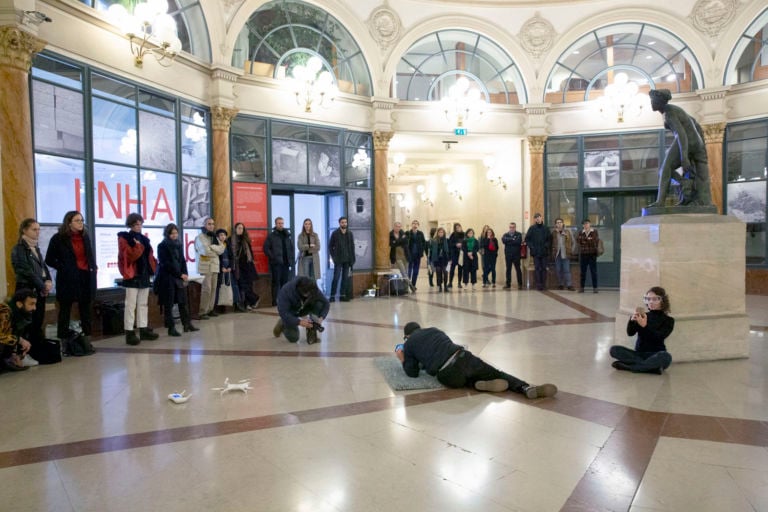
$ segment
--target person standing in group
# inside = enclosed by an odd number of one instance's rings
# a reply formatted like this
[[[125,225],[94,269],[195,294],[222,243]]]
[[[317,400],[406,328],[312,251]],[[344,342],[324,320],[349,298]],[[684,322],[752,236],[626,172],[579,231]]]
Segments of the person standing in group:
[[[123,278],[121,285],[126,289],[125,295],[124,324],[126,344],[137,345],[144,340],[155,340],[160,336],[148,327],[148,299],[152,276],[154,276],[157,265],[149,239],[142,234],[143,218],[139,213],[130,213],[126,219],[126,226],[130,230],[118,232],[118,268]],[[139,337],[134,331],[134,322],[139,328]]]
[[[564,222],[561,218],[557,218],[555,222],[555,229],[551,232],[552,240],[552,257],[555,265],[555,269],[558,282],[558,288],[561,290],[566,289],[573,291],[570,267],[570,263],[574,241],[569,229],[565,228]]]
[[[272,231],[267,237],[263,245],[263,250],[268,259],[271,275],[272,305],[277,306],[277,295],[280,289],[284,285],[292,278],[293,245],[289,231],[285,226],[283,217],[277,217],[275,220],[275,225]]]
[[[348,221],[347,217],[341,216],[338,221],[339,227],[332,233],[329,244],[329,253],[334,265],[334,270],[329,301],[334,302],[336,297],[337,285],[341,279],[340,296],[340,301],[348,301],[352,299],[351,280],[352,268],[356,260],[354,240],[353,234],[348,228]]]
[[[672,333],[675,323],[674,318],[670,316],[670,299],[663,287],[652,287],[645,294],[643,298],[646,311],[639,307],[633,314],[627,324],[627,336],[637,335],[634,351],[622,345],[615,345],[610,348],[610,356],[617,360],[612,363],[613,368],[636,373],[652,373],[661,375],[664,369],[668,368],[672,362],[672,358],[665,345],[666,338]]]
[[[534,218],[534,224],[530,226],[526,234],[525,239],[530,255],[534,261],[534,271],[535,283],[537,290],[541,291],[545,289],[546,283],[546,270],[547,260],[549,256],[551,244],[550,232],[543,222],[543,216],[539,213],[535,213]]]
[[[158,262],[154,285],[154,290],[163,309],[165,325],[168,329],[168,335],[176,337],[182,335],[176,330],[173,312],[173,305],[177,304],[180,317],[184,332],[192,332],[200,330],[192,325],[188,305],[187,294],[188,272],[178,228],[176,224],[170,223],[163,230],[164,239],[158,246],[157,254]]]
[[[453,223],[453,231],[448,240],[450,255],[450,263],[451,265],[448,286],[448,288],[453,288],[454,273],[458,270],[458,288],[462,289],[463,270],[463,266],[460,262],[462,251],[462,243],[465,236],[460,223]]]
[[[259,303],[260,298],[253,290],[253,284],[258,277],[250,239],[246,227],[241,223],[236,223],[234,227],[234,231],[229,240],[229,246],[231,246],[235,262],[233,266],[234,277],[237,282],[240,297],[235,298],[242,305],[249,311],[255,310]]]
[[[434,237],[437,230],[437,227],[431,227],[429,234],[429,238],[426,245],[427,254],[426,255],[427,259],[428,279],[429,285],[431,289],[434,285],[434,268],[432,264],[431,253],[430,255],[431,247],[431,242]]]
[[[408,245],[408,275],[411,281],[412,291],[416,291],[416,284],[420,269],[421,259],[427,252],[427,244],[423,232],[418,229],[420,225],[419,220],[413,220],[411,224],[411,230],[407,233]]]
[[[227,231],[222,228],[218,228],[215,233],[218,242],[226,248],[219,257],[219,272],[216,287],[215,307],[220,305],[220,295],[223,287],[230,287],[232,295],[232,306],[234,311],[241,312],[245,312],[245,309],[240,301],[240,293],[238,289],[238,284],[234,277],[234,268],[236,264],[235,258],[230,246],[227,242],[229,237]],[[230,304],[221,304],[222,306],[226,306]]]
[[[393,223],[393,228],[389,233],[390,259],[390,263],[400,271],[400,275],[404,278],[408,279],[408,238],[406,234],[402,229],[401,222],[397,221]],[[409,288],[415,292],[413,284],[409,281]]]
[[[479,244],[479,251],[478,268],[481,273],[481,277],[485,276],[484,275],[485,263],[485,253],[484,249],[483,249],[487,231],[491,227],[486,224],[482,228],[479,232],[479,236],[477,237]],[[485,288],[485,281],[482,282]]]
[[[225,246],[218,243],[218,240],[215,235],[215,221],[212,217],[207,217],[199,235],[195,239],[194,245],[198,260],[198,272],[203,278],[200,301],[199,312],[199,319],[205,320],[219,315],[214,311],[215,305],[215,287],[217,286],[219,269],[219,255],[224,252]]]
[[[492,228],[488,227],[485,232],[485,235],[481,242],[481,249],[483,253],[482,261],[483,263],[483,287],[496,286],[496,268],[499,246],[499,242]]]
[[[596,229],[592,228],[588,218],[583,220],[583,228],[577,236],[577,242],[579,250],[580,274],[580,287],[578,293],[584,293],[586,278],[586,272],[589,268],[593,289],[593,293],[598,293],[597,276],[597,267],[596,265],[598,254],[599,235]]]
[[[31,323],[29,329],[29,341],[34,344],[44,339],[43,325],[44,321],[46,299],[53,287],[50,271],[46,265],[39,247],[40,224],[34,219],[28,218],[22,221],[19,230],[19,238],[17,243],[11,251],[11,261],[16,279],[16,291],[23,289],[34,291],[36,298],[36,308],[31,314]]]
[[[57,328],[57,335],[62,342],[71,336],[69,325],[72,305],[77,301],[82,333],[89,345],[92,328],[92,302],[95,295],[97,268],[92,244],[84,225],[84,219],[80,211],[70,211],[65,214],[57,233],[50,240],[45,259],[46,264],[57,271],[55,280],[56,286],[56,299],[59,306]]]
[[[430,264],[436,277],[438,292],[448,292],[448,277],[446,268],[450,259],[450,252],[444,228],[439,227],[430,241],[429,256]]]
[[[300,234],[297,238],[297,247],[299,252],[298,275],[312,278],[316,280],[321,279],[320,256],[319,257],[320,246],[320,242],[318,234],[314,232],[312,220],[308,218],[304,220],[302,230]]]
[[[478,256],[480,245],[479,241],[475,238],[475,234],[473,228],[468,228],[462,243],[463,263],[463,282],[465,287],[471,280],[473,290],[477,282]]]
[[[512,222],[509,225],[509,231],[502,236],[502,242],[505,247],[504,251],[506,267],[506,280],[505,289],[511,289],[511,271],[513,266],[515,267],[518,289],[523,289],[522,280],[522,274],[520,262],[521,258],[522,234],[516,230],[516,223]]]

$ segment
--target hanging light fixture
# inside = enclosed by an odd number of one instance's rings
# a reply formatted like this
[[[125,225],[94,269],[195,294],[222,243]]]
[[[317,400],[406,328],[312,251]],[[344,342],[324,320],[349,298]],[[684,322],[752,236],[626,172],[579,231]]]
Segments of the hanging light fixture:
[[[639,116],[645,102],[643,96],[639,94],[639,87],[636,82],[630,81],[626,73],[620,72],[614,76],[613,83],[606,86],[604,90],[604,94],[597,100],[600,113],[605,117],[615,117],[618,123],[623,123],[626,115]]]
[[[178,53],[182,48],[182,44],[178,36],[176,22],[172,16],[168,14],[169,6],[165,0],[150,0],[135,4],[131,14],[122,4],[112,4],[107,11],[107,18],[113,24],[119,27],[129,37],[131,51],[134,56],[134,64],[138,67],[143,67],[144,57],[148,54],[153,55],[158,63],[166,67],[170,66]]]
[[[452,123],[455,128],[462,128],[469,119],[478,117],[483,113],[486,103],[483,99],[481,90],[474,84],[470,84],[470,82],[466,77],[462,76],[456,80],[456,83],[449,88],[448,94],[441,99],[440,103],[447,120]]]
[[[312,106],[329,106],[334,99],[338,91],[333,74],[324,68],[323,61],[316,55],[309,58],[306,65],[297,65],[292,69],[290,81],[293,87],[296,98],[297,104],[303,107],[306,113],[312,112]]]
[[[365,149],[359,147],[357,151],[353,156],[352,167],[356,169],[366,169],[370,167],[371,159],[368,155]]]

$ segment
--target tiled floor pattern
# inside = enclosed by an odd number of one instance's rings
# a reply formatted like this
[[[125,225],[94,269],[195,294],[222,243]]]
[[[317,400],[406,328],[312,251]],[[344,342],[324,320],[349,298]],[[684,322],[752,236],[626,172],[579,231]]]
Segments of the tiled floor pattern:
[[[119,338],[97,342],[97,355],[0,377],[5,421],[0,426],[0,494],[13,510],[171,510],[344,511],[661,510],[768,510],[768,421],[765,332],[768,321],[767,297],[747,297],[752,355],[751,359],[675,365],[662,377],[612,371],[606,349],[613,343],[613,315],[618,293],[584,294],[492,291],[431,294],[425,284],[413,297],[363,300],[334,305],[321,345],[308,346],[271,338],[274,309],[254,314],[228,315],[203,323],[197,335],[127,347]],[[555,381],[562,391],[555,399],[528,401],[514,394],[485,395],[468,390],[392,392],[373,367],[371,358],[390,353],[403,324],[411,319],[441,327],[490,362],[531,382]],[[225,379],[251,378],[252,392],[221,396],[212,389]],[[170,404],[165,395],[185,388],[195,396],[185,405]]]

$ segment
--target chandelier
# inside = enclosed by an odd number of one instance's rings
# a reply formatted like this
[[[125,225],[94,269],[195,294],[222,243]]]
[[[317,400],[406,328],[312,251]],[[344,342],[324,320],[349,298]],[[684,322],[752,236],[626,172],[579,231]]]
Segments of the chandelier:
[[[639,88],[636,82],[630,81],[626,73],[620,72],[614,76],[613,83],[606,86],[604,90],[604,94],[597,100],[600,113],[605,117],[611,117],[615,116],[618,123],[623,123],[626,115],[639,116],[645,102],[643,96],[638,94]]]
[[[476,86],[471,86],[469,81],[466,77],[462,76],[457,79],[455,84],[450,87],[447,95],[442,98],[440,102],[441,107],[448,121],[452,123],[456,128],[462,128],[469,119],[482,115],[486,102],[483,100],[481,90]]]
[[[148,54],[153,55],[158,62],[165,67],[170,66],[178,53],[182,48],[182,44],[178,36],[176,22],[172,16],[168,14],[169,6],[165,0],[150,0],[146,2],[141,2],[134,5],[132,15],[122,4],[112,4],[107,11],[107,17],[111,23],[119,27],[128,36],[135,66],[143,67],[144,57]]]
[[[304,111],[308,113],[312,112],[312,106],[329,106],[334,99],[338,91],[333,74],[329,71],[324,69],[323,61],[317,56],[310,57],[305,65],[300,64],[293,67],[290,80],[293,86],[297,104],[304,107]]]
[[[368,155],[365,149],[359,147],[357,151],[353,156],[352,167],[355,169],[366,169],[370,167],[371,159]]]

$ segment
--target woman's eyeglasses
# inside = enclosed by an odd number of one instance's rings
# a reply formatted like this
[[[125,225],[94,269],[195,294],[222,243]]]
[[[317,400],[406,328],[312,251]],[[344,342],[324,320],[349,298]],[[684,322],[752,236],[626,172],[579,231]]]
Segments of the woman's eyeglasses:
[[[657,296],[649,297],[651,296],[646,296],[642,299],[646,302],[659,302],[663,299],[662,298]]]

